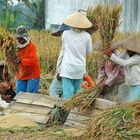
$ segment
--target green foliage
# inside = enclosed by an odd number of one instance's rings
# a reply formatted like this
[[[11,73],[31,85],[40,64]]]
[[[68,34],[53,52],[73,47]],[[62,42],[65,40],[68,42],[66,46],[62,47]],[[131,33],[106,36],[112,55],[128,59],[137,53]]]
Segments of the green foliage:
[[[29,7],[32,11],[36,13],[36,18],[34,23],[33,28],[38,29],[45,28],[45,0],[23,0],[23,1],[27,7]]]
[[[21,24],[26,26],[30,28],[32,28],[34,23],[36,19],[36,13],[35,13],[28,7],[23,3],[19,3],[13,7],[13,13],[15,14],[16,18],[14,26],[15,28],[20,25],[21,25]]]
[[[5,10],[3,14],[0,18],[1,18],[1,22],[0,23],[7,29],[13,26],[15,21],[15,16],[11,11],[11,9],[6,9],[6,12]]]
[[[16,28],[17,26],[21,25],[21,24],[26,26],[30,28],[39,29],[45,28],[45,1],[43,0],[24,0],[16,5],[13,4],[12,0],[0,0],[0,24],[1,24],[7,29],[12,29],[12,30]]]
[[[8,29],[14,25],[15,20],[15,16],[13,12],[12,11],[12,4],[11,0],[0,0],[1,5],[0,6],[0,24],[7,29]]]

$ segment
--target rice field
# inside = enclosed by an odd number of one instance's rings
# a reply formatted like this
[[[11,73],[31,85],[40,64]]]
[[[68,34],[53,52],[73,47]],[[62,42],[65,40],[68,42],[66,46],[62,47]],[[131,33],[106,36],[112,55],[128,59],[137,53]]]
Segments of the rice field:
[[[30,33],[31,38],[34,43],[36,44],[37,48],[37,53],[40,63],[42,72],[45,72],[47,74],[54,74],[55,72],[57,58],[58,58],[61,47],[61,37],[55,37],[51,35],[52,34],[46,31],[39,31],[31,30]],[[99,53],[97,47],[98,45],[97,40],[98,42],[100,38],[99,33],[94,33],[92,34],[93,46],[97,46],[96,47],[90,55],[88,56],[87,61],[87,72],[92,76],[95,70],[94,64],[98,59],[98,53],[101,54]],[[131,35],[131,33],[118,33],[114,40],[123,39]]]
[[[44,31],[31,30],[29,31],[31,38],[31,39],[36,45],[37,49],[37,53],[41,67],[41,84],[40,86],[41,90],[48,89],[52,79],[55,72],[57,59],[58,58],[61,47],[61,37],[56,37],[52,36],[50,32]],[[100,40],[100,36],[98,32],[92,34],[93,47],[94,47],[93,51],[87,58],[87,72],[94,80],[97,75],[97,72],[98,68],[97,61],[99,61],[102,54],[98,50],[98,46],[100,46],[98,42]],[[114,40],[124,39],[125,38],[131,35],[133,33],[119,33],[115,36]],[[0,54],[0,59],[1,61],[2,57]]]

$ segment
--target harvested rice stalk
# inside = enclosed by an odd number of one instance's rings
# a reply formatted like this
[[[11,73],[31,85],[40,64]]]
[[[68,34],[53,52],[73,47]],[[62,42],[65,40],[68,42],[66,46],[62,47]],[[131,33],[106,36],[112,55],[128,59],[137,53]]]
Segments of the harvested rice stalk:
[[[101,11],[101,7],[102,9],[101,5],[98,5],[98,7],[97,5],[94,9],[93,6],[88,8],[87,13],[87,15],[86,15],[88,19],[89,19],[92,24],[92,27],[87,29],[86,31],[92,34],[93,32],[98,30],[97,17],[100,15]]]
[[[14,63],[18,56],[17,57],[16,46],[16,40],[10,33],[6,32],[3,34],[3,36],[2,43],[3,41],[2,48],[2,54],[3,52],[5,62],[8,67],[9,72],[11,76],[14,76],[18,71],[18,66]]]
[[[120,26],[120,21],[119,21],[122,9],[122,8],[121,4],[117,4],[110,6],[112,5],[104,4],[106,5],[101,5],[101,11],[100,16],[97,17],[98,28],[99,30],[100,36],[102,43],[102,47],[110,47],[111,44],[113,39],[116,34],[118,30],[119,24]],[[110,62],[109,58],[105,55],[103,55],[101,56],[102,60],[101,62],[100,60],[99,69],[101,73],[103,67],[104,68],[109,67],[109,65],[113,65],[112,62]],[[99,77],[97,81],[102,81],[99,83],[97,82],[97,84],[103,86],[105,82],[108,77],[108,76],[105,72],[104,77],[103,75],[100,79],[100,75],[99,73]],[[101,79],[102,77],[102,80]]]
[[[132,105],[118,105],[106,111],[105,111],[101,114],[97,116],[93,116],[89,122],[84,135],[87,138],[85,139],[98,140],[139,140],[140,136],[140,131],[134,118],[133,117],[133,109]]]
[[[137,121],[138,126],[140,129],[140,100],[139,100],[135,102],[134,102],[132,106],[133,106],[134,110],[133,112],[133,116]]]
[[[63,107],[65,108],[63,109],[70,110],[75,107],[77,107],[78,111],[81,112],[82,110],[86,110],[91,107],[91,106],[94,102],[96,98],[100,95],[100,91],[97,87],[93,87],[95,88],[92,88],[88,90],[86,90],[76,94],[77,95],[74,95],[72,99],[65,102]]]
[[[105,5],[101,5],[102,9],[101,7],[101,12],[100,17],[99,15],[97,19],[98,27],[100,35],[103,45],[103,47],[108,47],[110,46],[112,41],[118,30],[119,24],[120,26],[120,21],[119,21],[122,9],[122,8],[121,4],[116,4],[112,6],[111,6],[107,4]]]

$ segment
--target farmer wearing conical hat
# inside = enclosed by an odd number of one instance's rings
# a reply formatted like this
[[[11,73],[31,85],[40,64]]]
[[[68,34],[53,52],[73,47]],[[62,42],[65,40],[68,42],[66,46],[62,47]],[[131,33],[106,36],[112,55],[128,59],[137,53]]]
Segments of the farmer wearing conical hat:
[[[26,27],[21,25],[21,26],[18,27],[16,31],[17,33],[17,39],[18,45],[17,43],[18,53],[19,58],[16,62],[17,65],[19,65],[19,72],[17,74],[16,79],[17,77],[16,84],[16,93],[19,93],[21,91],[26,92],[37,93],[38,91],[39,84],[40,78],[40,67],[36,53],[36,47],[34,43],[30,40],[30,37],[27,31]]]
[[[132,36],[122,41],[119,41],[112,44],[112,48],[115,49],[119,47],[122,47],[126,49],[126,51],[124,55],[120,58],[113,53],[112,54],[112,50],[108,48],[103,50],[104,53],[109,56],[112,61],[123,66],[125,66],[125,84],[129,86],[130,86],[130,92],[129,101],[131,102],[136,100],[140,100],[140,38],[137,36]]]
[[[63,55],[63,58],[60,71],[60,75],[58,72],[58,76],[62,77],[63,99],[68,99],[72,98],[73,94],[81,90],[81,85],[83,81],[83,77],[86,72],[86,55],[90,52],[92,51],[92,42],[90,34],[83,30],[92,26],[91,22],[80,12],[76,12],[64,19],[64,24],[65,24],[71,27],[71,29],[63,32],[62,37],[62,46],[61,51]]]
[[[52,82],[49,88],[49,95],[51,96],[62,97],[63,95],[62,84],[61,77],[59,75],[61,67],[61,65],[63,58],[63,53],[60,52],[60,54],[57,61],[56,72],[56,73]],[[87,89],[94,86],[94,82],[93,81],[89,76],[90,75],[85,74],[84,78],[83,76],[83,81],[82,86],[81,84],[82,89]],[[63,23],[63,24],[60,25],[52,34],[52,36],[56,36],[57,37],[62,35],[63,31],[70,30],[71,27],[68,26]]]

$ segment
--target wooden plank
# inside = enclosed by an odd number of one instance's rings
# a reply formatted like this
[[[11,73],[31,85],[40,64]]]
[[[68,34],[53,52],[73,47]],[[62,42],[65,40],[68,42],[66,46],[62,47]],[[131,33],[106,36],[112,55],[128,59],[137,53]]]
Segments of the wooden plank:
[[[15,99],[16,99],[16,102],[26,103],[30,103],[33,102],[37,103],[39,101],[40,102],[44,102],[41,104],[45,103],[49,104],[53,105],[51,104],[55,105],[62,106],[64,102],[65,101],[61,98],[53,97],[46,95],[39,94],[29,93],[22,93],[18,95],[17,95]],[[36,102],[34,101],[38,101]]]
[[[95,108],[103,110],[111,107],[115,105],[116,103],[115,102],[111,102],[111,101],[99,98],[97,98],[94,104],[94,106]]]
[[[68,117],[69,121],[70,120],[81,122],[84,123],[84,122],[89,120],[90,118],[90,116],[80,115],[79,113],[79,115],[71,113],[70,113]]]
[[[31,104],[33,101],[34,100],[28,99],[17,99],[16,102],[19,103]]]
[[[31,93],[25,92],[20,92],[20,94],[19,94],[14,98],[17,99],[24,99],[37,100],[47,100],[57,102],[57,101],[60,102],[58,101],[63,102],[66,101],[62,98],[56,97],[52,97],[48,95],[40,94]]]
[[[66,123],[65,121],[65,126],[67,126],[77,128],[84,129],[86,125],[80,122],[78,122],[71,120],[67,119]]]
[[[9,108],[16,110],[17,110],[21,112],[27,112],[39,114],[46,114],[46,115],[50,113],[51,112],[51,108],[46,108],[48,107],[34,105],[28,104],[18,103],[16,103]]]
[[[30,104],[35,105],[43,106],[47,107],[54,108],[55,104],[50,103],[48,102],[49,103],[45,102],[47,103],[38,101],[34,101]]]
[[[55,104],[49,101],[48,102],[46,101],[47,102],[36,101],[28,99],[18,99],[17,98],[16,103],[20,103],[29,104],[38,105],[47,107],[54,108]]]
[[[93,114],[96,115],[101,114],[102,110],[101,110],[94,108],[94,106],[90,108],[85,111],[79,112],[77,108],[75,106],[75,108],[71,110],[71,113],[83,115],[88,116],[92,116]]]
[[[95,116],[101,114],[103,110],[111,107],[116,104],[116,103],[103,99],[97,98],[95,102],[92,107],[85,111],[79,112],[77,108],[76,107],[72,110],[71,111],[65,123],[65,125],[72,127],[80,128],[81,127],[82,129],[90,118],[91,116]]]
[[[25,112],[27,113],[18,112],[20,113],[15,113],[15,114],[23,117],[28,118],[38,123],[45,124],[47,123],[50,117],[50,115],[45,115],[39,114],[29,113]]]
[[[16,95],[14,99],[23,99],[34,100],[39,97],[37,96],[39,95],[32,93],[20,92],[18,95]]]

